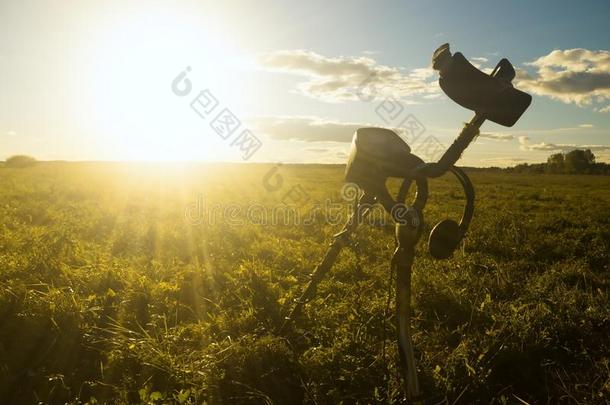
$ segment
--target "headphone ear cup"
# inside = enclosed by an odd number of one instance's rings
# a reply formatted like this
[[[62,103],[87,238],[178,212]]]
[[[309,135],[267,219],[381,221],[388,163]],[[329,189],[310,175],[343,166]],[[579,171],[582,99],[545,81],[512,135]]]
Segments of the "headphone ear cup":
[[[432,256],[437,259],[446,259],[450,257],[461,241],[461,232],[458,223],[453,220],[445,219],[434,226],[429,237],[429,251]]]

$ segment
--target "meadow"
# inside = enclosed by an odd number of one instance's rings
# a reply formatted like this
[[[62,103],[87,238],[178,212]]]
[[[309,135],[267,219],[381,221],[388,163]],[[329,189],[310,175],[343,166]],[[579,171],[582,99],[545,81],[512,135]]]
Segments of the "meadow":
[[[272,165],[107,163],[67,163],[55,162],[22,169],[0,167],[0,403],[171,403],[334,404],[402,402],[396,352],[390,260],[394,247],[394,225],[380,218],[360,228],[310,302],[282,336],[277,330],[340,225],[319,211],[306,221],[274,221],[264,208],[293,206],[302,213],[319,201],[342,202],[343,166],[283,165],[269,178]],[[534,175],[473,171],[470,175],[477,191],[475,216],[464,244],[450,260],[438,261],[429,256],[425,236],[418,246],[413,278],[414,342],[424,392],[446,398],[447,403],[606,403],[610,402],[610,176]],[[425,212],[426,234],[443,217],[459,218],[463,198],[454,178],[447,176],[430,182],[431,196]],[[229,213],[209,218],[205,207],[230,207]],[[258,210],[254,221],[249,206]]]

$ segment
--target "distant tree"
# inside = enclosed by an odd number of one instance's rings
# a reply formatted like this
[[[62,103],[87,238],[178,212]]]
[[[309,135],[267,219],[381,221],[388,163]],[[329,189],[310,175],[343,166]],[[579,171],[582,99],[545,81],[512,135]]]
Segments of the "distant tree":
[[[532,174],[547,173],[562,174],[566,173],[571,174],[589,174],[606,175],[610,174],[610,164],[596,161],[595,155],[588,149],[586,150],[573,150],[567,153],[559,153],[553,154],[548,158],[546,163],[530,163],[532,164],[523,163],[502,170],[510,172]]]
[[[585,151],[585,156],[587,160],[591,165],[595,164],[595,155],[590,151],[592,150],[588,149],[586,150]]]
[[[33,166],[37,163],[36,159],[32,157],[24,155],[15,155],[6,159],[6,166],[14,168],[23,168]]]
[[[571,174],[575,174],[588,173],[590,168],[592,167],[595,161],[595,158],[593,154],[590,150],[573,150],[565,154],[564,161],[564,168],[565,172]]]
[[[564,171],[564,155],[561,153],[557,153],[550,156],[547,161],[547,172],[552,173],[563,173]]]

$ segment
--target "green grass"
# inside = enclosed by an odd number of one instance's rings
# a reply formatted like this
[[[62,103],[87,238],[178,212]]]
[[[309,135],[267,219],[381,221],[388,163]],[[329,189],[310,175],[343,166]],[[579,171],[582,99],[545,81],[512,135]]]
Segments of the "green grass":
[[[4,403],[96,403],[375,403],[400,402],[401,391],[397,369],[392,308],[388,310],[389,262],[394,246],[392,224],[361,227],[318,290],[315,298],[283,337],[275,331],[340,225],[329,225],[320,214],[313,223],[294,225],[254,225],[245,219],[246,206],[276,207],[293,185],[300,185],[314,201],[341,201],[342,166],[284,166],[279,169],[284,181],[280,191],[267,192],[261,182],[270,165],[164,165],[104,163],[43,163],[28,169],[0,169],[0,397]],[[464,244],[451,260],[435,261],[428,256],[425,238],[419,243],[414,272],[414,339],[420,375],[425,392],[448,397],[449,403],[518,403],[605,403],[610,401],[610,268],[610,177],[493,174],[478,172],[470,174],[477,191],[476,215]],[[462,206],[461,193],[451,176],[430,182],[432,192],[425,213],[427,234],[434,223],[447,216],[458,217]],[[229,224],[221,221],[194,223],[185,220],[185,209],[202,195],[206,206],[238,204],[242,207]]]

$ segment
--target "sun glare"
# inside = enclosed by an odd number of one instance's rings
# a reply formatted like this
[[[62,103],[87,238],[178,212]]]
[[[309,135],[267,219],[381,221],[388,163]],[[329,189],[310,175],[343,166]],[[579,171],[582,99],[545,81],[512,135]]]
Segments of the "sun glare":
[[[189,107],[190,99],[179,99],[171,92],[170,85],[173,79],[188,66],[192,67],[194,80],[199,77],[200,87],[213,82],[225,91],[236,91],[230,87],[235,83],[227,73],[227,65],[234,62],[239,54],[227,44],[220,41],[221,36],[208,31],[202,22],[188,16],[176,14],[172,15],[153,9],[144,11],[139,9],[113,21],[109,27],[107,20],[100,23],[91,45],[83,56],[87,66],[83,79],[88,90],[84,98],[83,112],[90,118],[88,130],[96,133],[101,141],[100,148],[111,160],[216,160],[228,157],[222,155],[223,148],[216,147],[218,140],[206,133],[206,124],[198,121]],[[202,89],[194,88],[193,93]]]

